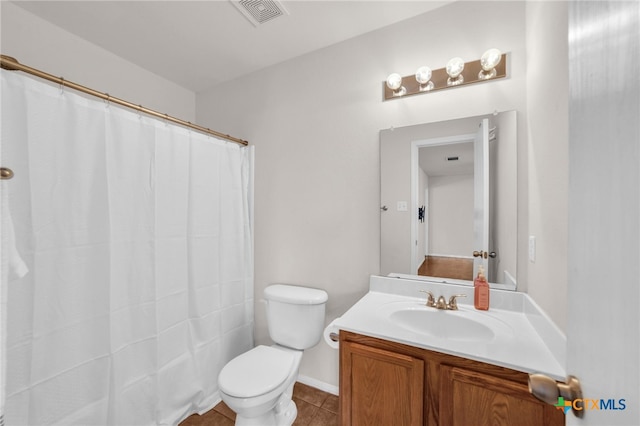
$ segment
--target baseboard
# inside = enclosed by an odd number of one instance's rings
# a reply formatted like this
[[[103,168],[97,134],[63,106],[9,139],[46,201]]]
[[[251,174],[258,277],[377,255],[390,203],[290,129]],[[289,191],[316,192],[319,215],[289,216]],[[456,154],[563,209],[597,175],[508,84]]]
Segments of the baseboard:
[[[297,381],[301,383],[332,394],[337,396],[339,393],[339,387],[335,386],[304,375],[299,375]]]

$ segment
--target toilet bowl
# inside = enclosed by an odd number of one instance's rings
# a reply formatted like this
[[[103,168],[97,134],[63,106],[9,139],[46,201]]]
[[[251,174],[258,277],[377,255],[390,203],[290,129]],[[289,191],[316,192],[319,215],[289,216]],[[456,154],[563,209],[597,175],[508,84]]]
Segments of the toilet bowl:
[[[221,398],[236,414],[236,426],[291,426],[297,415],[297,408],[292,399],[293,387],[298,376],[298,372],[304,349],[314,346],[320,341],[324,324],[324,316],[327,293],[321,290],[289,285],[275,284],[266,288],[264,293],[267,304],[267,321],[270,335],[276,344],[272,346],[260,345],[238,356],[225,365],[219,374],[218,381]]]
[[[235,358],[227,364],[221,372],[219,378],[219,385],[222,398],[225,402],[236,414],[236,425],[251,425],[262,426],[291,425],[295,419],[298,412],[292,400],[293,387],[297,378],[299,367],[303,352],[277,346],[265,346],[261,345]]]

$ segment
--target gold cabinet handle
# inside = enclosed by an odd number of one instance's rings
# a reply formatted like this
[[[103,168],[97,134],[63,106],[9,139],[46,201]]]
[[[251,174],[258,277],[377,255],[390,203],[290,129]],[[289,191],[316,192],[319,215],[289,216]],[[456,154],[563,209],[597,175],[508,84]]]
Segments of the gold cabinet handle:
[[[1,167],[0,170],[0,179],[4,180],[8,180],[14,177],[14,172],[9,168]]]

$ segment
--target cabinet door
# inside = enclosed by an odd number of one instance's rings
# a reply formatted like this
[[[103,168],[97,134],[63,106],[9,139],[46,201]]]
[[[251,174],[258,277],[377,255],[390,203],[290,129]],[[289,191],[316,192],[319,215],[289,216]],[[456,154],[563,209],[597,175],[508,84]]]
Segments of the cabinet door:
[[[424,363],[421,359],[352,342],[342,341],[340,345],[340,384],[341,388],[340,395],[341,422],[342,426],[369,426],[373,425],[416,426],[422,425],[423,419],[424,389]]]
[[[564,425],[565,421],[563,412],[548,404],[541,402],[530,394],[527,385],[521,383],[492,376],[467,369],[442,365],[440,375],[440,426],[489,425],[551,426]]]

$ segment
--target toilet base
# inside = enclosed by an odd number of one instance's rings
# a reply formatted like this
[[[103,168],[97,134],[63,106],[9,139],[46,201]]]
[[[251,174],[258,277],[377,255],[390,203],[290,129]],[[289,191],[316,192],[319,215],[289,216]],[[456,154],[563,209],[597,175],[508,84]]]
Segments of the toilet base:
[[[224,390],[220,388],[220,395],[229,408],[236,413],[236,420],[235,424],[239,426],[291,426],[297,416],[297,408],[292,399],[294,386],[298,375],[298,371],[303,351],[299,350],[295,350],[274,345],[273,348],[287,352],[292,355],[290,373],[286,380],[280,385],[268,393],[254,397],[247,398],[235,397],[225,394]]]
[[[293,400],[289,400],[289,402],[285,410],[280,413],[276,413],[277,425],[280,426],[291,426],[295,420],[297,416],[297,406]]]
[[[257,417],[244,417],[240,415],[236,415],[235,426],[291,426],[297,417],[297,408],[295,402],[289,398],[288,401],[281,401],[273,409],[262,415]]]

